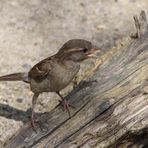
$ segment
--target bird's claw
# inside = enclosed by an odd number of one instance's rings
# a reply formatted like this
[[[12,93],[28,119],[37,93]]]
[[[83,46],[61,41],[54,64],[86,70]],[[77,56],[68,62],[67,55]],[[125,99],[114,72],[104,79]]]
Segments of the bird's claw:
[[[66,109],[69,115],[70,118],[71,116],[69,107],[70,109],[70,107],[75,108],[75,106],[74,106],[67,101],[68,100],[62,99],[64,100],[59,100],[59,103],[62,105],[64,112]]]

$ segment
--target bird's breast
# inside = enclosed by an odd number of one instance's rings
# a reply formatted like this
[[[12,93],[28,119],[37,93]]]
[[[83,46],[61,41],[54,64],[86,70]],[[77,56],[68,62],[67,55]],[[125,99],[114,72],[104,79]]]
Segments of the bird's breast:
[[[67,86],[72,80],[76,75],[78,72],[80,68],[81,67],[77,64],[70,63],[72,64],[67,63],[67,65],[65,64],[64,66],[60,66],[59,64],[59,68],[57,65],[55,68],[53,72],[52,74],[51,72],[51,76],[50,74],[48,79],[50,79],[51,87],[53,91],[59,91]]]

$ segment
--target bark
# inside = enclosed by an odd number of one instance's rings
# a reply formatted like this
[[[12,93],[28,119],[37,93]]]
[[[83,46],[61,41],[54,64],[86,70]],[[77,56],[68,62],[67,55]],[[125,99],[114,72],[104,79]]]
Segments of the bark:
[[[141,11],[140,17],[134,16],[137,33],[132,38],[128,38],[125,42],[120,44],[120,46],[112,49],[103,55],[96,62],[93,68],[87,74],[87,81],[81,81],[79,85],[66,97],[77,109],[70,109],[72,117],[70,119],[66,112],[63,112],[61,106],[54,108],[51,112],[45,113],[38,118],[39,122],[37,132],[32,129],[29,123],[22,129],[11,139],[5,144],[5,147],[18,148],[27,147],[64,148],[74,148],[79,147],[84,148],[97,147],[135,147],[146,146],[148,143],[147,138],[148,140],[148,26],[146,20],[145,12]],[[100,67],[101,60],[102,62]]]

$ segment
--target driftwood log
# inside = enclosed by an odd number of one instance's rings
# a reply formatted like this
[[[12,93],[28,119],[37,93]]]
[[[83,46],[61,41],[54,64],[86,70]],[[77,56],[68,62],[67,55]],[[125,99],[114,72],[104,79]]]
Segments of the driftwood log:
[[[11,139],[7,141],[4,147],[15,148],[22,148],[26,147],[41,148],[89,148],[93,147],[98,148],[113,147],[117,148],[136,147],[148,147],[148,26],[146,20],[145,12],[143,10],[139,17],[135,16],[134,17],[137,33],[125,42],[120,47],[114,48],[101,56],[102,62],[100,67],[100,58],[97,60],[95,65],[87,78],[87,81],[81,81],[80,83],[66,98],[70,98],[69,102],[75,105],[77,109],[71,109],[72,118],[69,118],[67,113],[62,111],[61,106],[58,106],[48,113],[45,113],[39,117],[39,126],[36,133],[31,127],[29,123],[22,129]]]

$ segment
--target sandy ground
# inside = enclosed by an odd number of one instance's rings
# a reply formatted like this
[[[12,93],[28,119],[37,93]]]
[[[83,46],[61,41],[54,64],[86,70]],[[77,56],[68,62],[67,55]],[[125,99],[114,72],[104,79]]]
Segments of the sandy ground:
[[[32,0],[28,1],[24,0],[1,0],[0,3],[0,75],[16,72],[27,71],[37,62],[55,53],[65,41],[74,38],[82,38],[90,40],[105,51],[116,45],[119,40],[127,36],[134,31],[134,22],[132,18],[134,14],[139,14],[140,10],[147,10],[148,6],[148,0],[84,0]],[[21,82],[1,82],[0,85],[0,144],[4,143],[8,139],[21,127],[29,120],[32,94],[29,90],[29,86]],[[38,101],[37,110],[41,112],[49,111],[57,105],[58,101],[57,102],[58,97],[52,93],[42,94]]]

